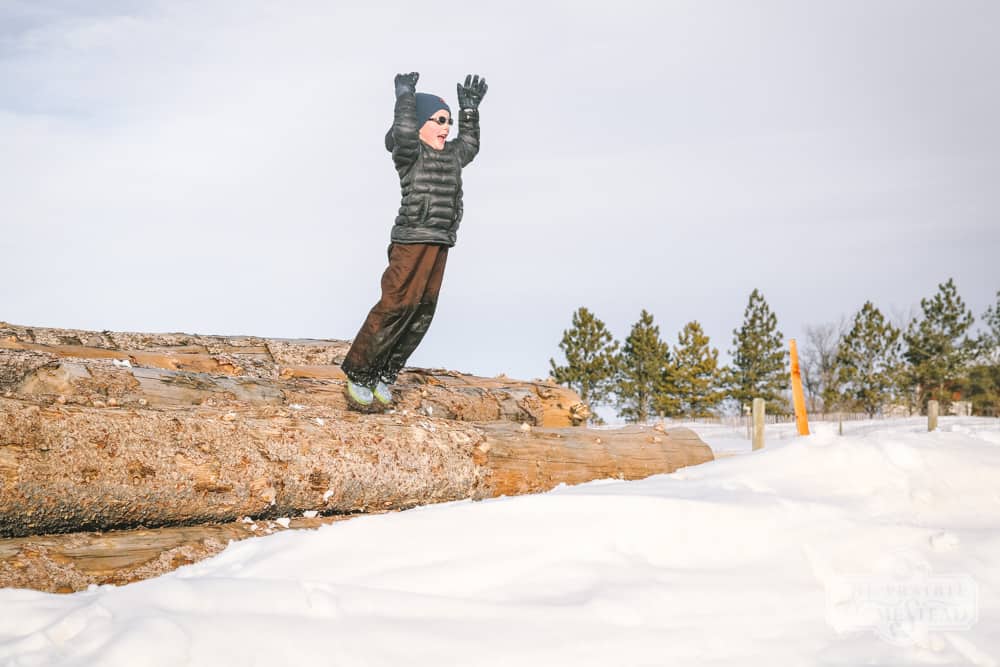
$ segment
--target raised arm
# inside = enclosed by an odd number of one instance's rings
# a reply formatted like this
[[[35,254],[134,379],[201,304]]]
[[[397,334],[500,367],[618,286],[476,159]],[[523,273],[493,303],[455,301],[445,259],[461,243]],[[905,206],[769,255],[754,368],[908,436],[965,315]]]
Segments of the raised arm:
[[[460,110],[458,144],[461,166],[465,166],[473,160],[479,151],[480,143],[479,105],[487,90],[485,78],[480,79],[479,75],[467,75],[464,85],[459,83],[457,87]]]
[[[456,147],[459,153],[461,166],[464,167],[472,161],[478,153],[480,144],[480,136],[479,113],[478,109],[461,109],[459,117],[459,129]]]
[[[419,128],[416,116],[416,107],[415,88],[419,75],[416,71],[408,74],[397,74],[395,80],[395,90],[396,96],[393,125],[386,137],[386,148],[391,151],[394,163],[398,171],[408,167],[414,163],[419,155]]]

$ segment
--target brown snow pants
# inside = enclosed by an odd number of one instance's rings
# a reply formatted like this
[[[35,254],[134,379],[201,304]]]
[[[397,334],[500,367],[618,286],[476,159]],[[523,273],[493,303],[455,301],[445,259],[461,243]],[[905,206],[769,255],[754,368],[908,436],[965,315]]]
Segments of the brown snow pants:
[[[381,298],[370,311],[341,366],[348,378],[357,384],[372,387],[380,380],[392,384],[410,356],[424,336],[433,317],[441,287],[449,247],[435,244],[409,244],[391,243],[388,249],[389,264],[381,279]]]

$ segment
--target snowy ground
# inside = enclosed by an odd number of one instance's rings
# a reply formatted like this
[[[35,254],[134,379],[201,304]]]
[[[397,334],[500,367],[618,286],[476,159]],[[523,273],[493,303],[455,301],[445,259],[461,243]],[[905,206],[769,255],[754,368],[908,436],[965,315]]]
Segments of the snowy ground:
[[[795,438],[792,425],[768,426],[768,448],[751,454],[744,433],[723,427],[693,426],[713,447],[742,454],[638,482],[603,480],[533,496],[454,502],[333,524],[314,531],[291,531],[234,544],[219,556],[153,580],[118,588],[106,586],[69,596],[0,589],[0,664],[5,665],[436,665],[768,665],[997,665],[1000,654],[1000,421],[944,417],[939,433],[927,434],[923,419],[848,423],[841,438],[834,424],[819,424],[810,438]]]

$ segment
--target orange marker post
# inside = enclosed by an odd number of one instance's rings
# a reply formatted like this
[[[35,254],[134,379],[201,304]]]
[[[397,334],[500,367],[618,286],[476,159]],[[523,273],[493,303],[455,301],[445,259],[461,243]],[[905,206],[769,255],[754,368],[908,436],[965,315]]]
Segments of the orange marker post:
[[[790,339],[791,377],[793,402],[796,419],[797,428],[799,435],[810,435],[809,430],[799,363],[797,352],[797,345],[795,339]]]

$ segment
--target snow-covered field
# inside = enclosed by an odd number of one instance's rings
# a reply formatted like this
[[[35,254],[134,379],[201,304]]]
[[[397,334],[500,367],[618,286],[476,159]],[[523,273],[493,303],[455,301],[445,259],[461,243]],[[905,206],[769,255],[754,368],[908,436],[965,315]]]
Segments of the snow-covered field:
[[[741,432],[723,427],[693,426],[713,447],[737,454],[711,463],[638,481],[603,480],[533,496],[454,502],[337,523],[314,531],[291,531],[233,544],[219,556],[153,580],[118,588],[106,586],[66,597],[20,590],[0,590],[0,665],[388,665],[740,665],[997,665],[1000,654],[1000,421],[944,417],[940,431],[928,435],[923,419],[848,423],[841,438],[834,424],[818,424],[809,438],[794,437],[792,425],[768,427],[768,448],[752,454]]]

